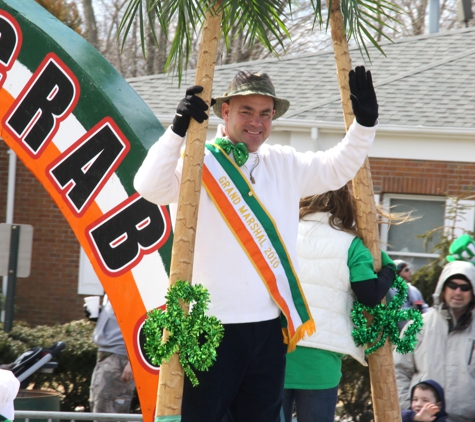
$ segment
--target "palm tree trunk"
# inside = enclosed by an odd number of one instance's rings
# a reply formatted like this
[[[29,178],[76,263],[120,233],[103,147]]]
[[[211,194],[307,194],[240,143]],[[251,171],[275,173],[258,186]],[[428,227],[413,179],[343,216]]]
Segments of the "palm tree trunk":
[[[185,280],[191,282],[198,210],[200,196],[204,149],[208,126],[207,121],[201,124],[192,119],[187,134],[181,185],[173,243],[169,285],[173,285],[179,280]],[[195,80],[195,84],[203,86],[203,91],[200,95],[210,106],[215,65],[220,34],[221,14],[211,10],[207,15],[202,30]],[[156,409],[156,416],[180,415],[183,390],[184,372],[179,362],[178,355],[176,354],[167,362],[162,362],[159,378]],[[183,309],[188,313],[188,307],[182,304]],[[164,341],[168,336],[168,332],[164,331]],[[217,4],[214,11],[221,5]]]
[[[374,415],[375,422],[396,422],[401,421],[401,414],[398,400],[394,366],[390,344],[387,339],[385,345],[374,353],[368,356]],[[364,164],[353,180],[353,188],[356,200],[357,224],[363,236],[363,242],[370,250],[373,256],[375,272],[381,268],[381,259],[376,207],[374,199],[373,186],[368,157],[366,157]],[[346,131],[349,128],[354,118],[351,105],[348,73],[352,68],[350,55],[343,25],[343,18],[340,8],[340,0],[331,0],[331,7],[330,24],[342,104]]]

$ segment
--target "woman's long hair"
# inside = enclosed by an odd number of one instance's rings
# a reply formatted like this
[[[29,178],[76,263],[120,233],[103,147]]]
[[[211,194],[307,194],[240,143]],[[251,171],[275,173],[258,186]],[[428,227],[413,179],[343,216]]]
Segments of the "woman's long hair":
[[[323,194],[306,197],[300,200],[299,218],[303,220],[306,215],[317,212],[322,212],[329,213],[329,223],[332,228],[350,233],[358,237],[360,237],[356,224],[356,212],[355,199],[347,184],[341,188],[335,191],[330,191]]]

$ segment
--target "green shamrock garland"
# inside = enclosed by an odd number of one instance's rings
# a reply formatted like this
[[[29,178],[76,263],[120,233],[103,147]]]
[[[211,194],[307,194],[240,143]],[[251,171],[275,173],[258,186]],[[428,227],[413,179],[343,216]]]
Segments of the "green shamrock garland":
[[[199,384],[198,380],[192,368],[201,371],[207,370],[216,358],[216,350],[224,336],[224,329],[220,321],[215,316],[206,316],[204,312],[208,309],[209,299],[209,293],[203,285],[191,285],[185,281],[180,280],[170,288],[166,297],[166,311],[156,309],[149,312],[143,329],[146,339],[144,348],[153,365],[160,365],[164,360],[168,361],[174,353],[178,352],[180,363],[194,387]],[[187,317],[180,305],[180,300],[190,305],[190,311]],[[162,342],[164,328],[170,333],[166,342]]]
[[[374,352],[384,345],[387,336],[396,347],[397,352],[403,354],[414,351],[417,341],[417,335],[422,328],[423,323],[421,312],[415,309],[400,309],[406,298],[408,289],[406,282],[401,277],[396,276],[392,286],[397,292],[393,299],[387,304],[379,304],[373,308],[364,305],[355,300],[351,315],[352,320],[356,328],[351,332],[357,346],[361,346],[369,344],[374,344],[365,350],[365,354],[370,354]],[[413,320],[412,322],[406,329],[402,337],[399,337],[399,329],[396,322]],[[365,311],[374,317],[372,324],[368,326],[363,311]],[[376,341],[380,335],[380,340]]]

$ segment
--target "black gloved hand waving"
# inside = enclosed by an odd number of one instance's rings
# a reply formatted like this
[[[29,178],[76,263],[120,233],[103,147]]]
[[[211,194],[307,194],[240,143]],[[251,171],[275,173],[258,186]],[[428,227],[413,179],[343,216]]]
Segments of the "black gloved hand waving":
[[[208,118],[206,111],[208,110],[208,106],[204,100],[194,95],[203,92],[203,87],[195,85],[190,87],[186,90],[186,96],[180,102],[177,107],[175,116],[173,120],[172,127],[173,132],[182,137],[185,136],[188,129],[191,117],[195,119],[197,122],[201,123]]]
[[[358,123],[363,126],[370,127],[374,126],[378,118],[378,105],[370,71],[365,71],[365,66],[357,66],[355,70],[351,70],[349,74],[350,98],[352,102],[352,106],[355,117]]]

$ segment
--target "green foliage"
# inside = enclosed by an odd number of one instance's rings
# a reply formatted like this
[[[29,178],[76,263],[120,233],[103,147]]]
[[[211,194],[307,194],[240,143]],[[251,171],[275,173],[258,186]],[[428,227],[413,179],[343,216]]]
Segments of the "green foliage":
[[[128,35],[138,17],[142,50],[145,57],[146,31],[145,25],[149,29],[158,49],[162,48],[155,33],[154,22],[156,18],[167,39],[171,38],[169,29],[172,22],[176,22],[171,45],[164,71],[175,70],[181,82],[184,67],[188,65],[196,38],[205,20],[206,14],[215,10],[222,13],[221,27],[226,46],[229,51],[233,35],[242,35],[243,43],[248,43],[251,49],[257,40],[272,54],[277,55],[279,47],[285,51],[284,40],[292,38],[284,21],[287,16],[292,18],[292,7],[299,4],[290,0],[245,1],[239,0],[198,0],[194,1],[176,0],[126,0],[127,6],[119,27],[119,34],[123,37],[122,45],[123,49]],[[395,30],[386,22],[397,22],[394,17],[401,9],[393,3],[385,0],[341,0],[340,9],[343,16],[344,31],[348,39],[354,39],[362,53],[369,57],[369,52],[366,45],[368,41],[383,53],[374,35],[389,39],[383,31],[386,27]],[[321,28],[324,24],[323,11],[325,7],[321,0],[310,0],[314,11],[314,27],[317,22]],[[330,13],[326,13],[326,27],[328,30]],[[332,8],[332,0],[330,0],[328,9]]]
[[[223,13],[222,26],[222,32],[227,46],[230,46],[230,35],[233,26],[237,25],[244,35],[244,41],[249,41],[251,47],[257,38],[270,52],[275,53],[276,47],[270,39],[269,34],[275,37],[277,44],[283,47],[283,38],[291,36],[281,18],[287,6],[291,10],[292,1],[283,0],[250,1],[228,0],[198,0],[194,1],[176,0],[128,0],[127,8],[121,21],[119,31],[123,38],[123,46],[137,15],[139,20],[142,48],[145,55],[145,20],[156,44],[160,48],[156,35],[153,23],[156,17],[167,38],[169,37],[168,29],[172,21],[176,23],[174,34],[166,65],[166,70],[176,69],[180,81],[184,69],[188,63],[195,36],[201,29],[207,13],[215,10]]]
[[[9,333],[5,333],[3,330],[3,324],[0,324],[1,329],[0,334],[0,364],[7,364],[12,362],[20,355],[24,352],[29,349],[25,344],[18,340],[10,338]]]
[[[383,28],[395,29],[386,22],[392,22],[399,23],[393,16],[402,11],[394,2],[383,0],[340,0],[340,8],[343,18],[343,24],[347,39],[354,39],[362,53],[364,51],[369,59],[369,52],[366,45],[369,40],[383,55],[384,53],[371,31],[380,36],[390,41],[392,40],[383,32]],[[315,23],[318,22],[321,28],[323,26],[322,5],[320,0],[310,0],[315,13]],[[332,10],[332,0],[328,0],[328,9]],[[328,12],[326,23],[327,31],[329,26],[329,14]]]
[[[0,335],[0,364],[11,363],[23,353],[32,348],[38,346],[44,348],[51,347],[56,341],[63,341],[67,346],[54,361],[58,362],[58,366],[52,374],[44,374],[38,371],[34,373],[32,385],[28,388],[56,390],[61,396],[61,411],[72,411],[79,406],[84,407],[87,412],[89,408],[89,388],[92,374],[96,361],[97,348],[92,341],[92,333],[94,329],[94,324],[85,320],[80,320],[62,325],[50,326],[38,326],[32,329],[26,323],[16,323],[10,333],[5,333],[2,325]]]
[[[342,377],[340,382],[338,400],[343,405],[337,408],[337,415],[339,419],[334,420],[369,422],[374,420],[371,396],[371,391],[369,373],[369,369],[358,362],[350,356],[344,356],[342,363]]]

